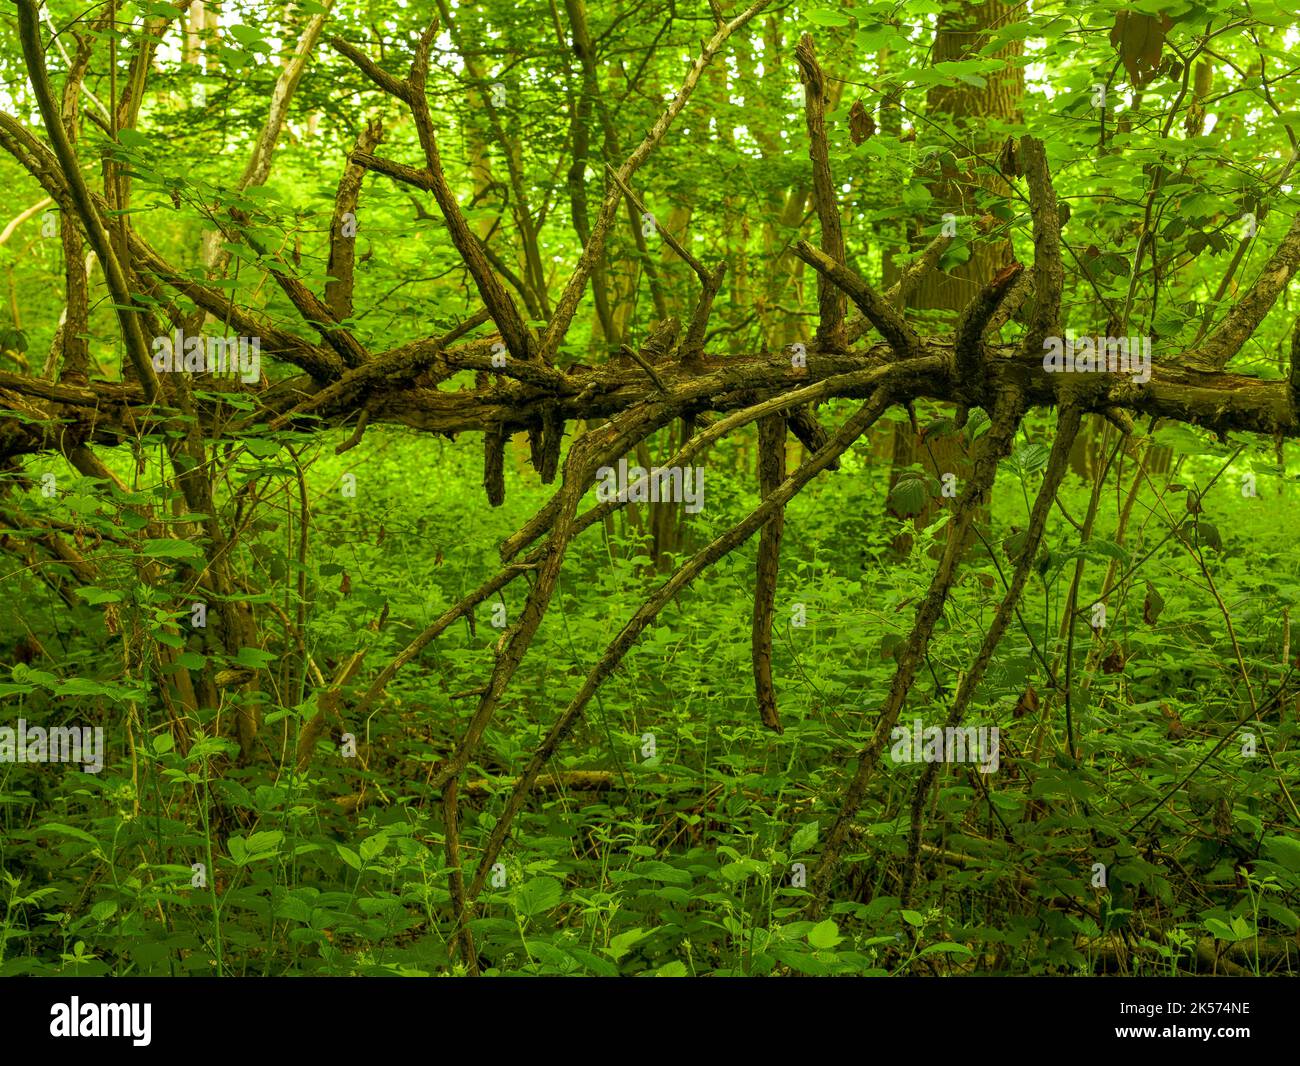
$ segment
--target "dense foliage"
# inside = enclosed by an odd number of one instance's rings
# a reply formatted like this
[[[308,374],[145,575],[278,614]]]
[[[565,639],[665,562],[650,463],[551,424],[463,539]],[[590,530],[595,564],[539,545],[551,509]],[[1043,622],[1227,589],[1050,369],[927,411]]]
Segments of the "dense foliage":
[[[10,193],[0,247],[7,292],[0,327],[0,727],[102,727],[102,769],[0,756],[0,974],[1293,974],[1300,965],[1299,701],[1289,615],[1300,596],[1295,438],[1296,107],[1296,15],[1269,1],[760,3],[646,2],[53,2],[0,13],[0,175]],[[1001,370],[1051,335],[1149,338],[1152,379],[1081,399]],[[641,605],[817,456],[866,399],[900,352],[921,366],[829,465],[750,531],[677,588],[612,660],[612,642]],[[600,499],[578,439],[649,468],[720,429],[689,461],[704,473],[702,507],[634,502],[571,528]],[[259,336],[262,362],[249,379],[142,371],[129,323],[144,336]],[[997,763],[898,761],[892,728],[950,726],[955,705],[967,726],[997,729]],[[92,208],[84,214],[43,110],[31,52],[32,27]],[[882,312],[844,282],[857,318],[800,239],[822,248],[899,308]],[[722,434],[722,418],[826,381],[814,408],[765,409]],[[973,351],[997,393],[962,374],[964,324],[989,293]],[[89,214],[123,270],[120,292],[102,262]],[[1059,227],[1059,313],[1051,301],[1050,235]],[[668,128],[657,124],[684,84],[692,90]],[[917,346],[889,330],[904,310]]]

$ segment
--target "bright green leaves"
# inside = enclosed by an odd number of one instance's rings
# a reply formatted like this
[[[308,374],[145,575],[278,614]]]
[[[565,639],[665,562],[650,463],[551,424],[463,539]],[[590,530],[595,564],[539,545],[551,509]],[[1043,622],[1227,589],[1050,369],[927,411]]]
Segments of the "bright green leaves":
[[[809,943],[814,949],[827,950],[833,948],[844,939],[839,935],[837,925],[832,919],[826,919],[809,930],[807,937]]]
[[[633,946],[651,935],[640,927],[636,927],[618,934],[611,938],[609,947],[601,948],[602,953],[607,954],[616,964],[629,953]]]
[[[560,903],[562,896],[562,886],[556,879],[548,877],[537,877],[524,882],[511,893],[511,904],[517,914],[526,918],[534,918],[552,909]]]
[[[177,539],[163,538],[161,539],[146,539],[141,546],[141,554],[150,559],[194,561],[203,559],[204,555],[201,547],[195,542]]]
[[[829,8],[822,8],[808,11],[804,15],[804,20],[815,26],[831,28],[849,26],[852,22],[852,17],[840,10]]]
[[[790,846],[793,855],[803,855],[815,848],[818,839],[819,825],[815,820],[799,826],[792,838]]]
[[[275,857],[283,839],[283,833],[279,831],[264,831],[253,833],[247,837],[231,836],[226,843],[231,860],[238,866],[245,866],[255,862]]]

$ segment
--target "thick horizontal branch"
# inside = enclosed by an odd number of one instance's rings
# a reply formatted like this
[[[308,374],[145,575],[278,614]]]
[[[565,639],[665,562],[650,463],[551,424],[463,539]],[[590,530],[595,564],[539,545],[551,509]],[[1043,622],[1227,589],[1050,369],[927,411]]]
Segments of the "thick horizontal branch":
[[[795,369],[786,353],[762,353],[706,365],[663,364],[656,368],[662,388],[638,368],[608,368],[571,375],[533,364],[526,380],[509,380],[503,371],[480,389],[453,389],[446,379],[458,366],[483,370],[487,341],[471,341],[439,354],[438,341],[416,342],[380,355],[356,377],[365,387],[324,390],[306,374],[256,391],[230,379],[212,378],[207,388],[223,388],[261,402],[263,420],[306,431],[353,422],[365,405],[371,426],[387,422],[430,433],[482,432],[501,425],[509,433],[523,431],[545,416],[570,422],[586,419],[608,420],[649,401],[661,407],[663,420],[709,411],[724,412],[824,383],[827,387],[803,393],[805,400],[867,397],[882,365],[898,364],[902,371],[892,390],[899,402],[920,398],[960,404],[966,393],[955,379],[952,340],[922,339],[917,357],[897,362],[885,344],[854,353],[807,353],[807,367]],[[985,353],[989,396],[1017,383],[1031,407],[1057,407],[1067,400],[1086,412],[1118,411],[1198,425],[1218,433],[1233,431],[1300,437],[1300,418],[1292,404],[1290,383],[1186,368],[1174,354],[1168,361],[1153,360],[1150,379],[1139,385],[1129,375],[1046,372],[1039,357],[1023,354],[1014,345],[987,345]],[[43,415],[95,443],[115,444],[158,429],[167,409],[149,405],[139,387],[97,382],[83,388],[0,371],[0,389],[33,402]],[[7,420],[0,438],[0,456],[52,450],[50,432],[26,422]],[[209,402],[196,402],[196,416],[210,429],[228,421],[228,411],[219,419]]]

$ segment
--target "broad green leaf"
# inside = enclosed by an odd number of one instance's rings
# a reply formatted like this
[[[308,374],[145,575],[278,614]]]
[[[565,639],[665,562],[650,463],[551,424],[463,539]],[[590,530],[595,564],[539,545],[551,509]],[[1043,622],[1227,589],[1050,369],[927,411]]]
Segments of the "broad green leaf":
[[[814,848],[818,840],[819,822],[811,821],[801,825],[796,831],[791,841],[791,852],[796,855],[804,854]]]
[[[388,838],[386,834],[378,833],[362,841],[360,845],[360,856],[365,861],[369,861],[383,852],[388,844]]]
[[[161,559],[194,560],[202,559],[204,555],[200,546],[190,541],[175,539],[164,538],[146,540],[141,549],[141,554],[150,558]]]
[[[835,947],[843,938],[839,936],[836,923],[831,919],[826,919],[813,927],[807,934],[809,944],[816,949],[825,950]]]
[[[560,882],[551,877],[536,877],[519,886],[512,894],[512,903],[519,914],[528,917],[533,917],[549,910],[558,904],[562,897],[562,887]]]

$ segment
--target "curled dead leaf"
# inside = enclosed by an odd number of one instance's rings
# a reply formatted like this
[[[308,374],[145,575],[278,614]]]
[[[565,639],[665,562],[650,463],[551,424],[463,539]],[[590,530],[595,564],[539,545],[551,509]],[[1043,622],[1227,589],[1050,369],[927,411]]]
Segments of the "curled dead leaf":
[[[1226,840],[1231,836],[1233,828],[1233,821],[1230,807],[1227,798],[1220,796],[1216,803],[1213,818],[1213,825],[1216,836],[1221,840]]]
[[[871,114],[864,106],[861,100],[856,100],[849,111],[849,123],[851,140],[856,145],[862,144],[874,134],[877,128],[874,119]]]
[[[1149,581],[1146,585],[1146,594],[1143,606],[1143,618],[1147,625],[1155,625],[1165,603],[1163,598],[1152,585]]]
[[[1181,739],[1186,733],[1186,728],[1177,712],[1171,708],[1169,704],[1162,701],[1159,705],[1160,712],[1165,719],[1169,738]]]
[[[1134,86],[1141,87],[1152,81],[1160,69],[1162,52],[1166,36],[1173,24],[1167,14],[1152,15],[1122,10],[1117,15],[1109,39],[1118,54]]]
[[[1027,684],[1025,690],[1014,708],[1013,717],[1018,719],[1029,713],[1037,713],[1040,708],[1040,700],[1031,682]]]

